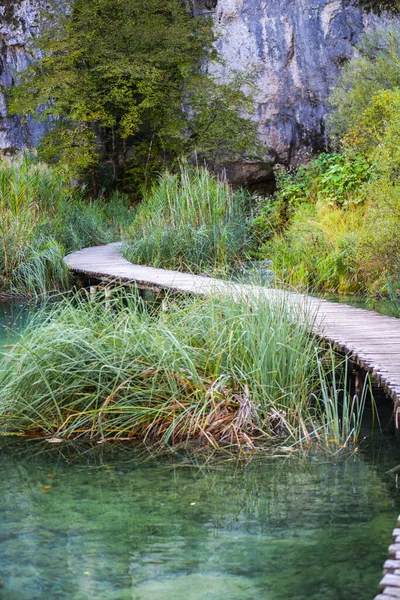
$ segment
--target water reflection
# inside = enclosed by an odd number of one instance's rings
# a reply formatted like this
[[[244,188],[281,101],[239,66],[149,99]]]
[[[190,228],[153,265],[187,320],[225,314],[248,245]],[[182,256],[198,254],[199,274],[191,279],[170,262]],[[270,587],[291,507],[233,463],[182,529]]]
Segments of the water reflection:
[[[142,460],[144,455],[132,448],[126,448],[120,458],[118,448],[110,455],[101,448],[96,455],[63,445],[49,454],[34,442],[4,444],[0,456],[2,467],[0,478],[0,575],[3,581],[2,600],[50,598],[162,600],[272,600],[371,599],[378,583],[396,513],[391,495],[365,457],[356,457],[336,465],[324,457],[257,459],[246,464],[214,460],[196,465],[185,456]]]

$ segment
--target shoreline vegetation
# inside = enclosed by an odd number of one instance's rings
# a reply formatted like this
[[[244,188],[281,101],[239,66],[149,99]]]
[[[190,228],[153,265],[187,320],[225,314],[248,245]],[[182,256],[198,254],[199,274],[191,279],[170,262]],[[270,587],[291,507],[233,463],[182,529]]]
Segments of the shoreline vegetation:
[[[354,447],[358,439],[366,395],[366,388],[361,399],[352,399],[347,384],[346,366],[310,332],[313,316],[306,306],[289,304],[284,298],[274,301],[249,294],[239,299],[217,297],[205,300],[164,301],[162,306],[150,309],[134,294],[129,294],[116,290],[110,307],[105,308],[104,301],[90,301],[84,296],[75,296],[49,308],[30,324],[18,342],[6,352],[0,363],[0,433],[4,435],[16,434],[31,437],[80,438],[99,441],[115,439],[139,439],[154,447],[170,448],[183,446],[256,450],[268,448],[295,449],[317,444],[335,451]]]
[[[218,297],[206,300],[167,299],[160,308],[145,305],[136,294],[117,290],[107,310],[102,300],[91,301],[78,293],[43,308],[13,348],[7,350],[0,362],[0,434],[63,439],[81,438],[94,441],[130,439],[141,440],[153,448],[193,447],[253,451],[260,449],[290,451],[322,446],[332,452],[355,450],[358,438],[368,389],[364,389],[361,399],[350,394],[346,363],[311,333],[313,316],[306,306],[294,306],[282,296],[280,301],[270,301],[250,292],[240,299]],[[121,234],[125,237],[125,252],[153,265],[230,276],[235,268],[240,268],[257,238],[249,193],[235,190],[204,168],[182,165],[180,173],[162,175],[136,210],[130,210],[124,198],[111,199],[100,208],[99,201],[87,202],[65,187],[55,170],[24,156],[16,161],[3,161],[3,211],[18,224],[22,215],[27,238],[33,246],[42,227],[50,235],[46,243],[58,242],[61,261],[64,248],[71,248]],[[42,287],[29,286],[27,276],[18,288],[14,273],[8,289],[34,293],[68,289],[70,283],[55,272],[51,261],[49,273],[43,266]],[[22,261],[18,272],[29,272]]]
[[[74,189],[68,185],[65,178],[55,168],[38,161],[35,154],[24,153],[16,157],[0,157],[0,296],[23,297],[42,296],[52,292],[68,290],[73,282],[63,259],[66,253],[91,245],[103,244],[120,237],[122,228],[131,218],[128,200],[117,192],[106,202],[99,199],[88,199],[84,197],[84,190]]]

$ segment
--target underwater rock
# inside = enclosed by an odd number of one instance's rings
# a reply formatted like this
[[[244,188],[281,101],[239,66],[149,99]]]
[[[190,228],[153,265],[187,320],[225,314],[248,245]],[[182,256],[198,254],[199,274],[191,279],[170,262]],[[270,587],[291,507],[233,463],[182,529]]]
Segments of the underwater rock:
[[[154,581],[145,582],[136,586],[132,600],[182,600],[258,600],[260,597],[260,590],[253,585],[250,580],[244,577],[226,574],[210,573],[197,573],[199,574],[179,575],[168,577]]]

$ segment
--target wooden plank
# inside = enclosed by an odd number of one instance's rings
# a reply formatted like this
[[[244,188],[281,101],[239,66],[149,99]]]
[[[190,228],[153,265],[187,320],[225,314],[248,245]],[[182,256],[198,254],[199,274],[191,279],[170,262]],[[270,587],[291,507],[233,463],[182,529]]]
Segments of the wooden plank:
[[[389,574],[385,574],[380,583],[381,588],[383,588],[389,586],[399,588],[399,593],[400,591],[400,578],[399,576],[388,573]]]
[[[388,559],[384,564],[384,569],[388,569],[387,570],[391,569],[395,570],[396,569],[400,569],[400,560]]]
[[[400,598],[400,588],[394,587],[385,587],[383,591],[384,596],[386,596],[387,600],[390,598],[392,599],[395,598],[397,599]]]

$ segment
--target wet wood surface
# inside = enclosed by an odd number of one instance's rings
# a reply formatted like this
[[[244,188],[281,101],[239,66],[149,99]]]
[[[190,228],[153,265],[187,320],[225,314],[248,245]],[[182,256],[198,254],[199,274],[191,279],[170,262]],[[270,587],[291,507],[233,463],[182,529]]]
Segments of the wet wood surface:
[[[318,299],[313,297],[275,289],[251,285],[235,284],[217,279],[133,264],[121,256],[121,244],[115,243],[85,249],[67,256],[64,260],[74,272],[115,284],[133,284],[145,289],[187,293],[206,296],[223,293],[223,294],[244,295],[250,290],[252,294],[260,293],[272,299],[285,298],[286,301],[302,305],[305,311],[315,314],[314,330],[319,335],[332,343],[340,350],[350,355],[355,363],[361,368],[372,374],[377,382],[395,402],[395,411],[399,411],[397,405],[400,398],[400,319],[381,315],[375,312]]]

